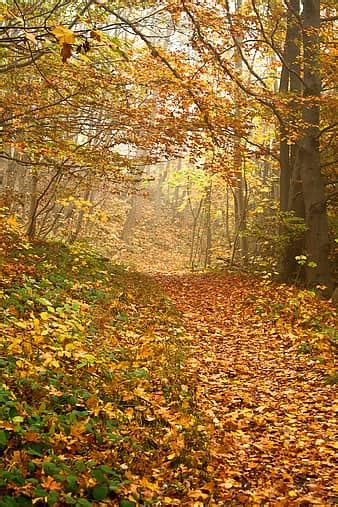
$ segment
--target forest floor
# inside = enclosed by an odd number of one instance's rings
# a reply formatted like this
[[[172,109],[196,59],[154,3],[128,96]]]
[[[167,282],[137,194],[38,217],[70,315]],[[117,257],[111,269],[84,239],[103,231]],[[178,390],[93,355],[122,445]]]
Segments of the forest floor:
[[[184,326],[192,337],[189,366],[196,376],[196,398],[198,409],[212,419],[213,429],[210,445],[211,460],[208,467],[211,479],[209,485],[204,485],[205,505],[209,505],[210,495],[222,500],[225,505],[334,505],[338,500],[334,490],[334,458],[337,447],[335,439],[337,405],[333,385],[338,380],[330,370],[333,366],[329,336],[332,331],[329,307],[324,313],[325,304],[309,297],[310,293],[244,276],[223,273],[183,276],[161,276],[157,280],[183,314]]]
[[[0,336],[0,507],[54,506],[97,507],[111,506],[134,507],[139,505],[200,507],[207,506],[283,506],[334,505],[338,500],[333,488],[335,445],[334,397],[337,380],[333,360],[335,325],[333,308],[310,292],[245,275],[227,272],[187,275],[141,275],[110,263],[84,246],[52,242],[27,242],[14,218],[0,217],[0,289],[1,309]]]

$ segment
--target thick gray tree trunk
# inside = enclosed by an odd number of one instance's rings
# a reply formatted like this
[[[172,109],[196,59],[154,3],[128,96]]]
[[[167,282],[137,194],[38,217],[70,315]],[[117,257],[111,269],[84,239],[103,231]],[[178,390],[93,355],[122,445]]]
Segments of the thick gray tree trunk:
[[[239,255],[241,262],[245,265],[247,265],[248,259],[248,243],[247,238],[244,233],[247,225],[247,189],[246,180],[243,165],[242,147],[240,138],[235,138],[234,143],[234,165],[237,172],[237,182],[234,199],[235,199],[235,237],[233,243],[234,253],[233,251],[232,259],[234,259],[236,246],[239,246]],[[240,51],[237,47],[235,50],[235,64],[238,72],[242,72],[242,60]],[[236,0],[235,7],[237,12],[242,6],[242,0]],[[242,38],[237,36],[237,42],[239,46],[242,42]],[[238,90],[236,92],[240,95],[242,91]]]
[[[331,289],[332,285],[328,257],[329,246],[328,235],[328,226],[324,182],[321,174],[320,159],[319,134],[320,108],[319,100],[321,92],[320,63],[320,41],[319,37],[320,17],[320,0],[303,0],[303,35],[304,57],[304,101],[302,118],[305,125],[299,145],[299,168],[302,181],[305,206],[305,220],[307,228],[305,240],[306,253],[308,254],[310,265],[306,267],[306,278],[308,286],[324,285]]]
[[[301,41],[300,18],[300,0],[290,0],[287,18],[287,28],[284,52],[284,63],[281,74],[280,91],[283,95],[288,95],[290,100],[289,107],[294,119],[300,118],[301,113],[299,104],[302,93],[302,85],[300,77],[300,55]],[[298,141],[290,145],[287,138],[290,128],[288,121],[280,127],[280,208],[283,213],[291,211],[302,221],[305,217],[303,190],[299,166],[296,162],[298,155]],[[285,246],[281,254],[279,270],[283,281],[290,281],[304,277],[304,273],[299,273],[300,267],[297,263],[296,256],[304,253],[305,246],[303,237],[294,239],[291,235],[289,241]],[[288,232],[288,226],[282,226],[281,233],[284,234]]]

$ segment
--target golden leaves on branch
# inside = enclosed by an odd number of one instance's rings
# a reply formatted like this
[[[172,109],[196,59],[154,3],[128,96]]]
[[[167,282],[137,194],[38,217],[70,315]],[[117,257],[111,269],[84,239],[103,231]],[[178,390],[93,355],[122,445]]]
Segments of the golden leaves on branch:
[[[63,26],[57,26],[51,30],[51,31],[58,41],[61,46],[61,51],[62,63],[66,63],[68,59],[72,56],[72,46],[75,42],[76,37],[73,31]]]
[[[64,26],[59,25],[52,29],[51,32],[56,38],[58,42],[61,46],[61,52],[62,62],[65,64],[72,55],[72,48],[76,41],[76,34],[70,29]],[[83,42],[77,47],[76,51],[79,55],[84,61],[90,60],[82,53],[86,53],[89,49],[89,45],[88,38],[85,38],[84,42]],[[95,40],[99,42],[103,39],[100,32],[96,30],[91,30],[89,34],[91,39]],[[29,32],[26,37],[33,42],[37,43],[35,36]]]
[[[70,45],[75,43],[75,35],[73,31],[63,26],[58,26],[54,28],[51,31],[55,36],[60,44],[66,44]]]

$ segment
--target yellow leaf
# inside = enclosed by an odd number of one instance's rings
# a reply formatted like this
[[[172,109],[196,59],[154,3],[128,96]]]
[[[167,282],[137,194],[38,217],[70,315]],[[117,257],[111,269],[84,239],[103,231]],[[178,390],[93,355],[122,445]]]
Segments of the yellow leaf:
[[[233,481],[230,479],[222,483],[222,486],[226,489],[231,489],[234,485],[234,481]]]
[[[60,44],[73,44],[75,41],[75,35],[73,31],[63,26],[56,26],[56,27],[51,30],[51,31],[55,36]]]
[[[76,345],[73,343],[67,343],[65,347],[65,350],[68,351],[74,351],[72,350],[76,349]]]
[[[145,390],[143,388],[139,387],[137,387],[134,391],[134,395],[135,395],[141,398],[148,399],[148,395],[147,397]]]
[[[203,492],[200,490],[194,490],[190,492],[189,491],[188,495],[190,498],[206,500],[209,496],[210,495]],[[200,507],[205,504],[201,502],[194,502],[193,505],[195,507]]]
[[[85,55],[80,53],[79,55],[78,53],[79,58],[83,60],[84,62],[88,62],[91,60]]]
[[[140,486],[141,486],[152,491],[158,491],[159,489],[158,485],[150,482],[147,478],[144,477],[140,482]]]
[[[32,352],[32,347],[30,343],[28,342],[24,342],[22,345],[22,347],[23,351],[27,354],[31,354]]]
[[[41,319],[45,321],[47,321],[49,319],[50,315],[48,312],[41,312],[40,315]]]
[[[183,415],[177,420],[177,424],[178,424],[184,428],[188,428],[190,426],[194,423],[194,418],[193,420],[192,416],[187,415]]]
[[[7,219],[7,224],[14,230],[18,230],[20,228],[20,224],[18,223],[17,218],[14,214]]]
[[[18,327],[23,328],[21,329],[26,329],[28,328],[28,324],[26,322],[18,321],[14,323],[16,324],[15,325]]]
[[[137,355],[137,357],[140,359],[145,359],[149,357],[153,354],[153,351],[151,347],[149,346],[145,346],[140,349]]]

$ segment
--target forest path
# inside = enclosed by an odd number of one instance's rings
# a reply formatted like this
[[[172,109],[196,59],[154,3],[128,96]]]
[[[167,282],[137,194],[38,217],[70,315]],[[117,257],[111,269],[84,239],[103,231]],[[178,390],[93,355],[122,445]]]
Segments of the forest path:
[[[316,305],[321,305],[321,312],[325,303],[310,301],[293,289],[279,291],[278,286],[255,279],[225,274],[199,274],[179,276],[155,276],[157,281],[183,314],[184,325],[192,340],[192,353],[187,365],[196,383],[196,400],[198,408],[212,421],[209,428],[211,433],[210,450],[213,458],[209,467],[211,482],[205,486],[203,505],[209,505],[210,497],[219,505],[333,505],[337,499],[333,493],[334,473],[334,433],[337,425],[334,416],[334,386],[324,381],[330,369],[331,354],[324,344],[315,354],[308,354],[315,340],[320,340],[310,324],[317,317]],[[314,315],[309,317],[310,305]]]

